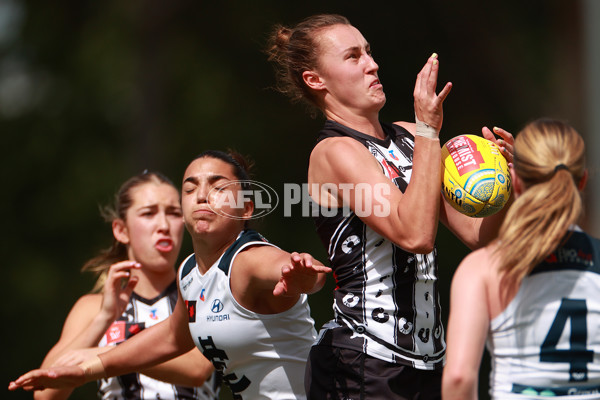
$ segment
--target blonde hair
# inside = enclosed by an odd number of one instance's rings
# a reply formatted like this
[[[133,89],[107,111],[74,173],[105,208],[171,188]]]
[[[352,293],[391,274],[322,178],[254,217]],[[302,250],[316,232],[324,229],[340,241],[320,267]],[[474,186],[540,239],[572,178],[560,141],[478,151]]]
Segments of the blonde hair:
[[[583,211],[583,203],[578,186],[585,173],[585,146],[582,138],[573,127],[564,122],[551,119],[539,119],[528,124],[516,136],[514,148],[514,171],[523,184],[523,191],[511,206],[501,227],[496,243],[495,253],[499,261],[499,269],[502,275],[503,287],[507,290],[514,287],[567,238],[568,229],[570,225],[577,223]]]

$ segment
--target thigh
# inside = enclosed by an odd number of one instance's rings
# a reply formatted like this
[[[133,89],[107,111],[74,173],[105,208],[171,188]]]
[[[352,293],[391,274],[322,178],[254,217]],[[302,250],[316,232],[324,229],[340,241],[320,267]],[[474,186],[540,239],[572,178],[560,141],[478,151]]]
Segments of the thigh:
[[[305,387],[308,400],[359,400],[365,398],[363,391],[364,387],[363,370],[364,358],[362,353],[351,350],[322,345],[316,345],[311,348],[308,359],[305,376]]]
[[[424,371],[415,369],[411,367],[387,362],[368,356],[363,353],[348,349],[343,349],[327,346],[318,345],[312,347],[309,356],[305,377],[305,387],[308,400],[435,400],[441,398],[441,371]]]
[[[382,400],[441,400],[441,385],[442,371],[420,370],[412,367],[386,362],[369,356],[365,361],[365,399]]]

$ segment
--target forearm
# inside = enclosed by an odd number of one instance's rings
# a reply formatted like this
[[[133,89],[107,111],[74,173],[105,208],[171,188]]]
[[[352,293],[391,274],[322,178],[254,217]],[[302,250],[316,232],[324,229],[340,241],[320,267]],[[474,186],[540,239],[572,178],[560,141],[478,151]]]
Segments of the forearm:
[[[70,388],[63,389],[47,389],[39,391],[34,391],[33,396],[34,400],[65,400],[69,398],[74,389]]]
[[[106,372],[107,376],[116,376],[141,370],[155,365],[180,355],[188,351],[193,347],[193,343],[189,337],[189,342],[185,341],[178,341],[175,333],[171,331],[170,322],[170,317],[156,325],[141,332],[118,346],[114,349],[99,356]]]
[[[472,218],[460,213],[454,209],[448,203],[443,200],[444,214],[448,216],[443,221],[450,230],[471,250],[475,250],[485,246],[495,239],[497,236],[511,202],[507,203],[502,210],[491,216],[483,218]]]
[[[100,313],[99,313],[86,328],[85,328],[78,334],[74,336],[72,340],[51,353],[49,355],[42,366],[50,366],[62,355],[71,350],[97,347],[100,341],[113,321]]]
[[[478,400],[478,393],[477,378],[475,377],[456,374],[455,371],[447,371],[445,369],[442,384],[442,396],[443,400]]]
[[[139,372],[155,379],[174,384],[186,386],[201,386],[211,376],[214,371],[212,364],[196,349],[194,349],[180,356],[152,367],[141,370]]]
[[[410,244],[396,243],[404,247],[413,247],[408,250],[418,250],[418,247],[425,247],[424,252],[433,246],[437,232],[439,215],[441,170],[440,169],[441,150],[439,141],[416,136],[415,141],[415,146],[411,179],[401,199],[400,203],[395,206],[401,222],[400,226],[407,227],[405,240]]]

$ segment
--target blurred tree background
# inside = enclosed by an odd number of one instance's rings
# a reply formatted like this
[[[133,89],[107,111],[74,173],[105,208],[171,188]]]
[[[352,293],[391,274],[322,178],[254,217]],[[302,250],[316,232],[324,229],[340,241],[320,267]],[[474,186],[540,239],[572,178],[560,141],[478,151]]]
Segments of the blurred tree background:
[[[345,14],[370,42],[389,101],[381,114],[383,121],[414,120],[412,92],[416,75],[431,53],[438,52],[441,65],[439,85],[452,80],[454,87],[446,102],[442,142],[461,133],[479,134],[482,126],[500,126],[514,133],[529,120],[545,115],[569,120],[583,135],[587,129],[584,20],[587,1],[545,0],[482,2],[474,0],[446,1],[395,1],[308,0],[291,3],[265,0],[211,2],[170,0],[123,1],[57,0],[49,3],[31,0],[0,0],[0,156],[4,189],[0,201],[4,210],[2,247],[5,282],[2,297],[3,342],[7,347],[1,366],[4,383],[37,366],[59,336],[62,323],[74,301],[93,286],[93,277],[79,273],[80,265],[111,242],[110,226],[100,219],[98,207],[110,202],[121,181],[146,169],[162,171],[178,183],[188,162],[202,150],[235,148],[256,161],[256,179],[283,193],[283,183],[305,183],[308,157],[323,119],[311,119],[301,105],[293,105],[274,89],[274,73],[263,52],[268,34],[276,23],[290,25],[313,13],[330,12]],[[255,225],[263,234],[285,249],[309,251],[322,260],[327,260],[310,218],[302,216],[299,205],[288,218],[281,207]],[[468,250],[442,227],[438,239],[444,307],[446,312],[451,273]],[[331,317],[332,280],[326,289],[310,298],[317,327]],[[94,398],[94,383],[74,391],[73,399]],[[32,394],[7,391],[3,398],[28,399]],[[181,257],[192,251],[188,238]],[[487,377],[484,369],[481,391],[485,393]]]

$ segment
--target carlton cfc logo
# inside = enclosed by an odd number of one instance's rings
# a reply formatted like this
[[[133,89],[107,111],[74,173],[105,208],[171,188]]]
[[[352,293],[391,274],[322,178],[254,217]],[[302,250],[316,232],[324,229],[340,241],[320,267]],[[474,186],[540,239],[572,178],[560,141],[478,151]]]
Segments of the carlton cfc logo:
[[[218,313],[222,311],[224,307],[222,302],[218,299],[215,299],[212,303],[211,307],[211,311],[214,313]]]

